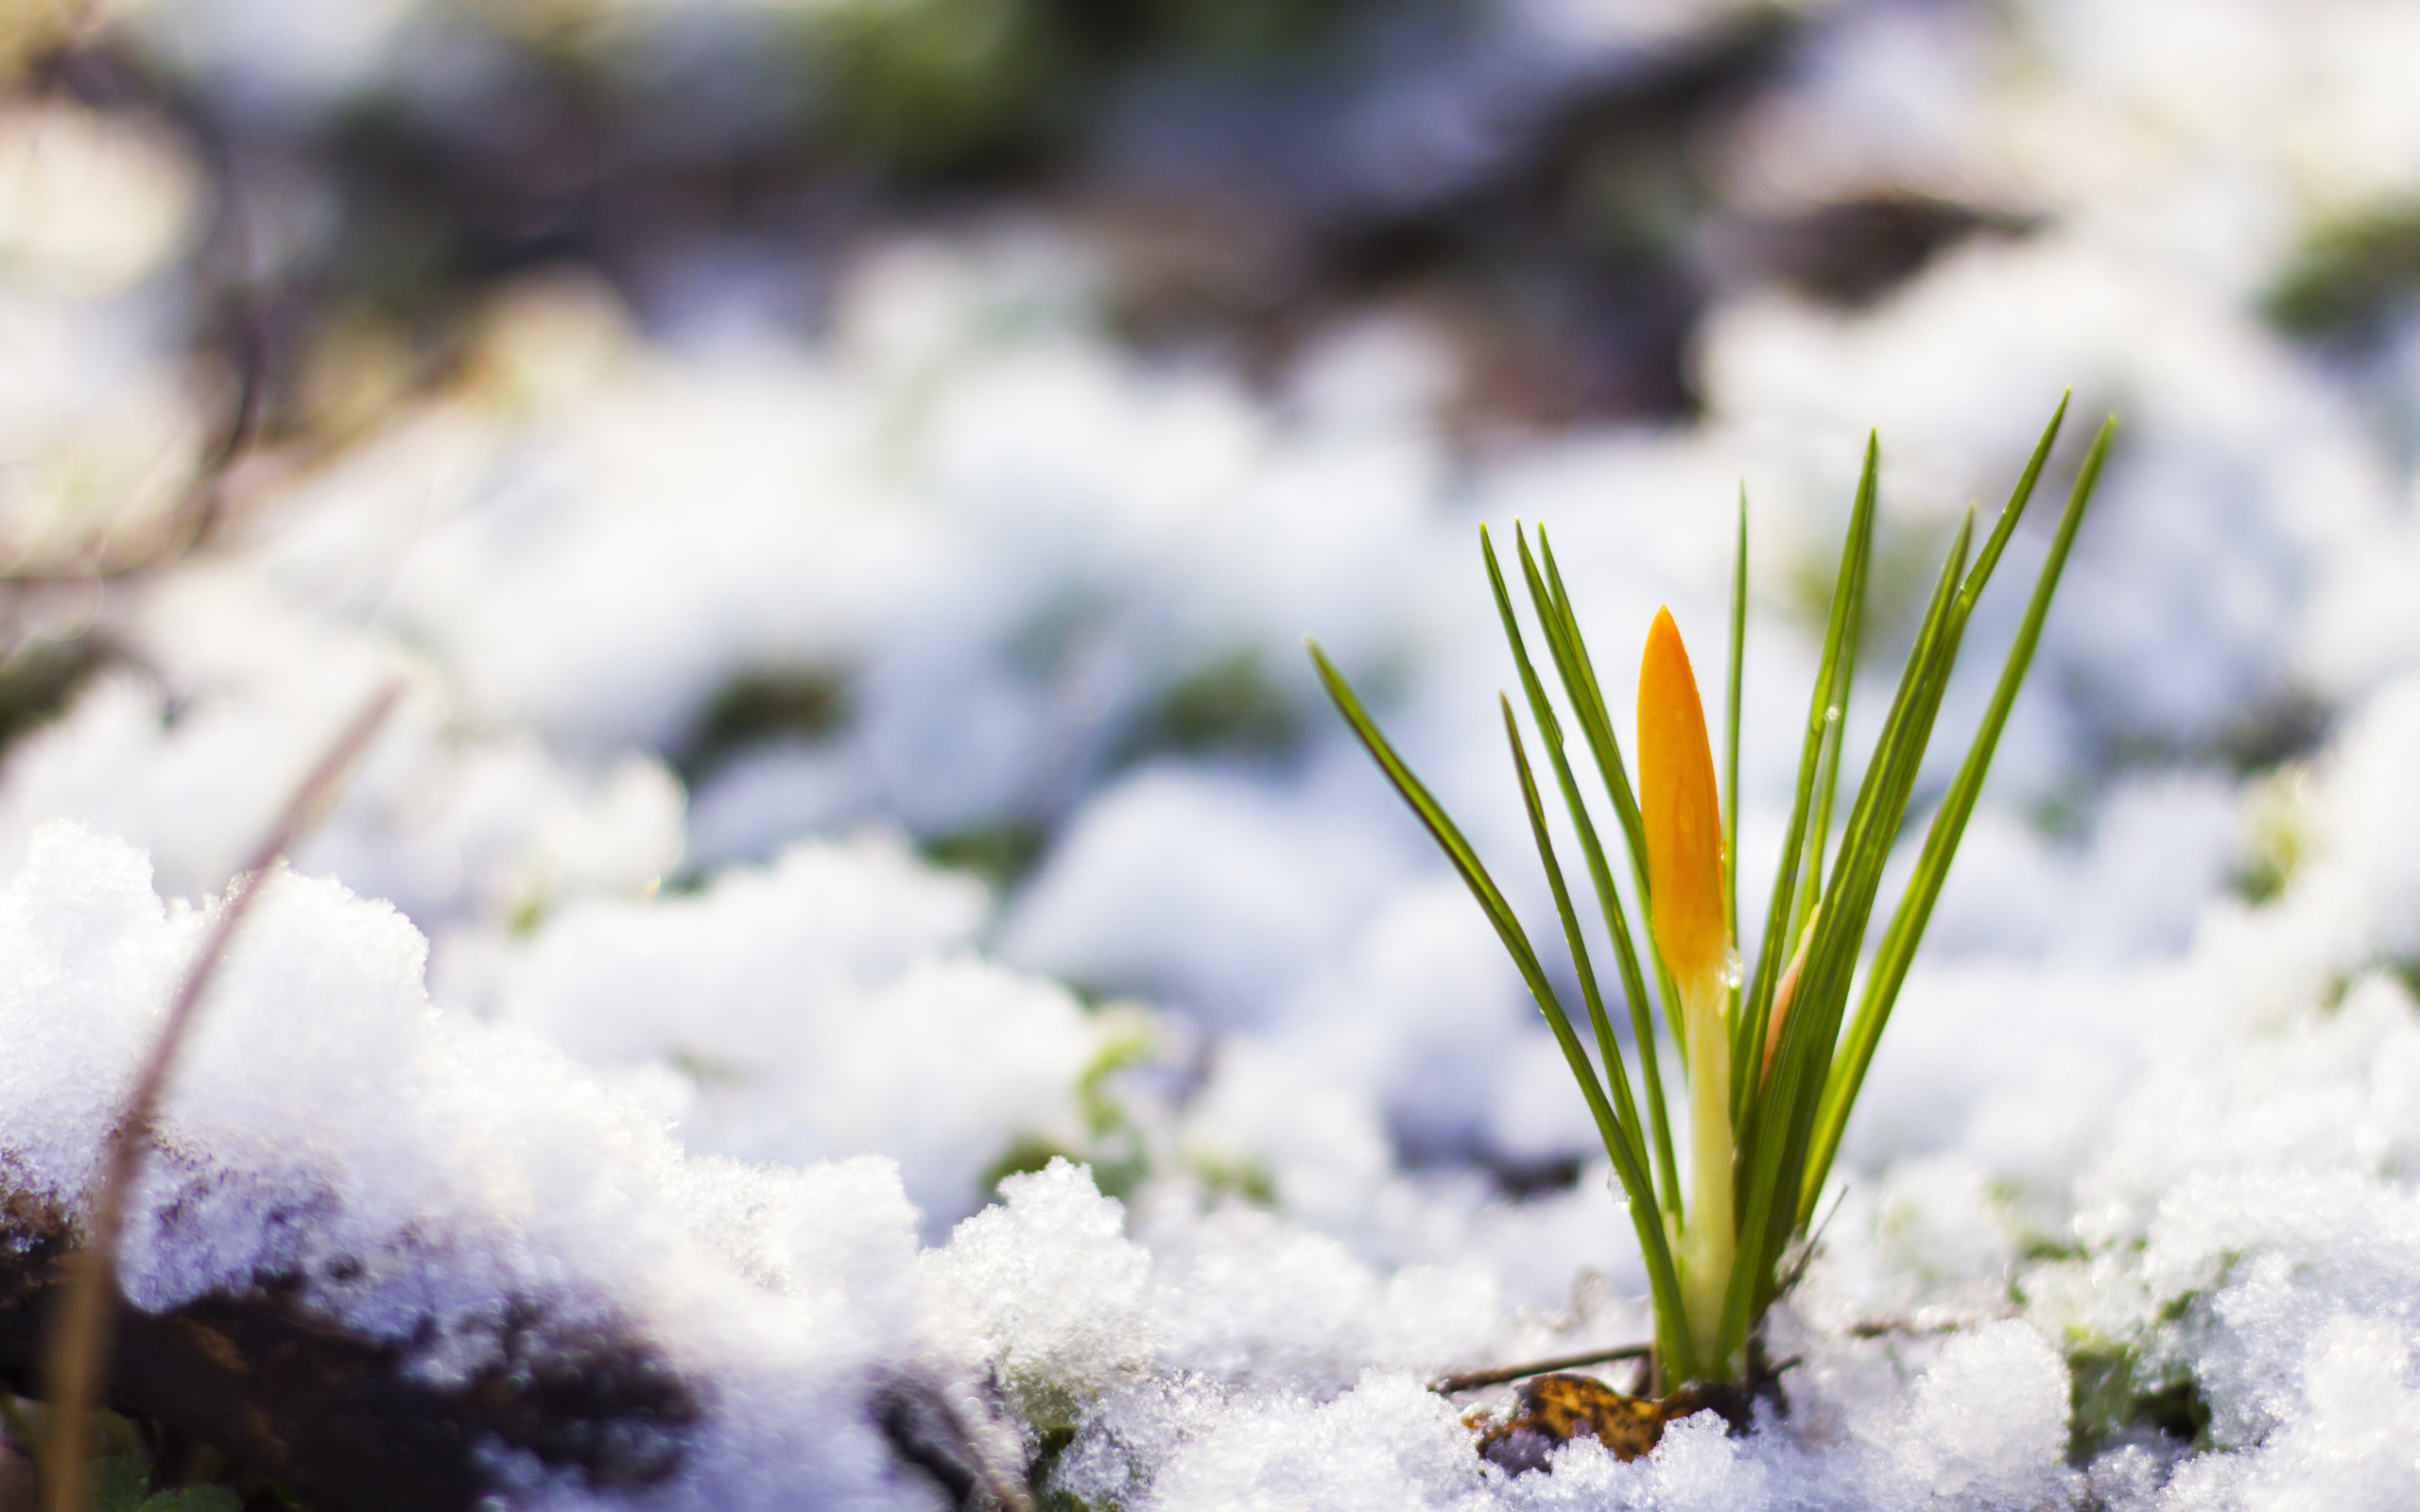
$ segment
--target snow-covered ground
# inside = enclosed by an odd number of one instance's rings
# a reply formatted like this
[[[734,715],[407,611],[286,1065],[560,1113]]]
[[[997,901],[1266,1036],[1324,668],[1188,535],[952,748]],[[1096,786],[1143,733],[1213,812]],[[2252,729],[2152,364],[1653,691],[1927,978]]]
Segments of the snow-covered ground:
[[[201,232],[201,171],[156,127],[60,104],[0,111],[0,533],[20,643],[105,651],[62,712],[0,755],[0,1158],[19,1190],[74,1211],[145,1038],[220,890],[322,744],[390,676],[406,703],[238,941],[174,1089],[124,1259],[130,1295],[155,1309],[277,1274],[441,1383],[479,1367],[504,1300],[635,1331],[702,1392],[671,1479],[628,1504],[930,1506],[940,1492],[888,1453],[865,1403],[903,1371],[1002,1400],[1055,1494],[1094,1507],[2409,1507],[2420,1485],[2420,519],[2411,502],[2420,300],[2388,300],[2360,357],[2293,343],[2263,313],[2316,237],[2420,196],[2420,112],[2396,64],[2420,36],[2397,4],[2096,6],[1842,6],[1804,36],[1788,84],[1707,151],[1739,204],[1768,212],[1896,185],[1996,205],[2034,229],[1962,243],[1871,305],[1847,311],[1765,284],[1717,295],[1693,348],[1701,419],[1465,450],[1440,421],[1461,380],[1449,343],[1409,318],[1336,329],[1275,383],[1135,355],[1113,336],[1092,250],[1044,223],[869,247],[820,339],[683,344],[645,335],[602,284],[558,273],[497,292],[458,372],[348,428],[245,460],[209,548],[103,588],[74,574],[155,539],[218,422],[227,380],[184,362],[178,259]],[[1580,1097],[1480,916],[1320,697],[1300,641],[1327,646],[1533,918],[1546,907],[1491,698],[1511,678],[1477,552],[1478,524],[1545,523],[1618,707],[1655,606],[1715,654],[1740,481],[1753,507],[1741,876],[1778,846],[1831,558],[1867,426],[1885,451],[1876,662],[1849,727],[1859,749],[1930,564],[1970,498],[1996,507],[2065,387],[2079,415],[2051,466],[2060,491],[2103,411],[2123,427],[2026,696],[1846,1141],[1838,1211],[1774,1330],[1792,1411],[1739,1438],[1699,1418],[1630,1466],[1583,1442],[1522,1478],[1481,1464],[1433,1374],[1646,1336],[1643,1272]],[[173,57],[281,59],[285,109],[344,94],[411,5],[333,7],[312,52],[237,47],[269,7],[213,3],[139,22]],[[1972,634],[1982,654],[1944,714],[1954,756],[2048,532],[2034,521]],[[503,1451],[493,1474],[527,1504],[624,1503]],[[1506,6],[1541,28],[1619,6]]]

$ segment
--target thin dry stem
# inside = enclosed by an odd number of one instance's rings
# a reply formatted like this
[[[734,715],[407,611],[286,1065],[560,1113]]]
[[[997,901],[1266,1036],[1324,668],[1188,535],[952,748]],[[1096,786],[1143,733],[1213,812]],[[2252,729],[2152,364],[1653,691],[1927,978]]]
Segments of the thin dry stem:
[[[142,69],[130,65],[105,39],[97,0],[55,0],[45,21],[51,35],[36,51],[37,93],[57,93],[70,98],[97,94],[143,103],[182,135],[205,169],[219,210],[204,241],[192,256],[197,268],[218,257],[231,270],[220,291],[233,309],[229,344],[234,387],[216,441],[187,482],[156,540],[122,555],[46,567],[0,566],[0,583],[24,586],[105,584],[150,574],[211,544],[225,518],[233,474],[255,447],[267,397],[268,316],[258,281],[248,198],[238,174],[236,153],[225,130],[205,115],[178,111]]]
[[[1651,1343],[1644,1343],[1542,1360],[1525,1365],[1450,1374],[1432,1383],[1430,1389],[1443,1396],[1525,1379],[1532,1376],[1600,1364],[1651,1358],[1654,1349]]]
[[[91,1414],[99,1396],[114,1317],[114,1253],[123,1230],[127,1197],[134,1183],[166,1082],[214,972],[267,878],[295,842],[315,823],[345,775],[403,696],[401,679],[389,682],[367,703],[304,778],[237,880],[183,978],[112,1132],[85,1244],[68,1258],[68,1283],[54,1321],[47,1368],[48,1422],[42,1466],[47,1512],[82,1512],[87,1501],[86,1460]]]

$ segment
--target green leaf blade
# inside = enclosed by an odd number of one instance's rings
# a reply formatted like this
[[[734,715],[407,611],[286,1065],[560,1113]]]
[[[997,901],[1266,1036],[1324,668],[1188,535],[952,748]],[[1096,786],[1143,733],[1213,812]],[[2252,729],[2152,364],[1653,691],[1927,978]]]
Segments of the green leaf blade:
[[[1774,1269],[1797,1224],[1805,1156],[1873,902],[1927,745],[1962,624],[1957,590],[1967,564],[1974,526],[1970,510],[1945,562],[1852,809],[1804,967],[1779,1033],[1771,1092],[1758,1102],[1742,1160],[1749,1171],[1748,1200],[1739,1207],[1741,1267],[1736,1273],[1722,1321],[1722,1338],[1739,1343],[1770,1299]]]
[[[1772,888],[1755,969],[1734,1040],[1734,1128],[1749,1126],[1759,1083],[1748,1069],[1759,1065],[1776,984],[1790,949],[1789,923],[1793,910],[1823,745],[1832,722],[1838,672],[1851,620],[1861,618],[1874,534],[1879,467],[1878,438],[1870,432],[1838,576],[1802,751],[1790,816],[1785,831],[1779,870]]]
[[[1664,1209],[1677,1217],[1682,1210],[1682,1193],[1650,1001],[1634,936],[1596,831],[1566,765],[1559,762],[1558,770],[1616,954],[1639,1057]],[[1554,612],[1555,602],[1523,535],[1515,533],[1525,585],[1546,634],[1558,677],[1600,765],[1610,759],[1616,768],[1605,780],[1609,791],[1617,783],[1627,791],[1628,781],[1602,713],[1601,691],[1596,687],[1575,621]],[[1499,609],[1511,621],[1509,604],[1499,596]],[[1590,730],[1603,729],[1601,743]]]
[[[1618,1177],[1623,1182],[1648,1269],[1658,1322],[1659,1349],[1688,1378],[1696,1370],[1671,1253],[1653,1189],[1628,1158],[1629,1146],[1621,1137],[1607,1097],[1521,924],[1465,837],[1386,739],[1347,681],[1316,642],[1305,642],[1317,672],[1332,701],[1394,787],[1430,833],[1481,906],[1530,988],[1581,1085]],[[1534,792],[1524,760],[1519,763],[1528,791]]]
[[[1502,699],[1508,738],[1530,808],[1533,835],[1563,927],[1614,1099],[1619,1130],[1629,1143],[1634,1165],[1644,1171],[1649,1160],[1623,1058],[1603,1005],[1597,975],[1540,808],[1536,803],[1530,771],[1508,698]],[[1525,693],[1601,900],[1617,908],[1609,891],[1611,884],[1595,831],[1565,753],[1562,731],[1530,656],[1491,541],[1483,525],[1480,534],[1485,567]]]
[[[1801,1204],[1801,1224],[1806,1222],[1835,1158],[1846,1121],[1972,814],[2007,719],[2025,679],[2054,593],[2103,467],[2116,424],[2113,417],[2100,428],[2082,466],[1988,708],[1927,836],[1919,863],[1877,952],[1873,972],[1824,1095]],[[2060,417],[2056,415],[2007,512],[2014,515],[2030,494]],[[1979,581],[1970,593],[1979,596]]]

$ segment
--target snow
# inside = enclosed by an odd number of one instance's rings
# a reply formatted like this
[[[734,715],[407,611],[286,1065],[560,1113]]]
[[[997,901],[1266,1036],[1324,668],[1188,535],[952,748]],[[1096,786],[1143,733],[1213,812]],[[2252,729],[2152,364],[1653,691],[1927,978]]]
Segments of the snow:
[[[941,1299],[938,1305],[964,1310],[966,1327],[1030,1421],[1072,1424],[1076,1413],[1122,1378],[1139,1376],[1150,1361],[1155,1341],[1145,1289],[1151,1264],[1150,1254],[1125,1237],[1122,1207],[1096,1192],[1086,1173],[1059,1158],[1041,1172],[1009,1177],[1000,1186],[1000,1203],[962,1220],[944,1247],[925,1254],[920,1271]]]
[[[604,1074],[653,1075],[692,1150],[792,1163],[878,1151],[897,1159],[909,1194],[931,1222],[943,1225],[984,1203],[986,1172],[1019,1138],[1079,1147],[1085,1140],[1072,1088],[1103,1049],[1104,1030],[1058,985],[1018,976],[964,952],[985,902],[977,884],[925,871],[895,839],[872,834],[850,846],[803,845],[766,868],[734,868],[698,896],[648,901],[593,899],[564,908],[493,961],[493,1021],[523,1029]]]
[[[130,1298],[151,1310],[291,1278],[305,1307],[402,1349],[415,1380],[458,1383],[497,1364],[508,1309],[538,1306],[566,1358],[600,1337],[636,1342],[699,1405],[667,1483],[641,1496],[588,1487],[510,1446],[485,1446],[499,1492],[519,1505],[932,1506],[873,1420],[888,1383],[919,1379],[1037,1463],[1051,1493],[1125,1508],[2390,1508],[2420,1501],[2420,594],[2409,369],[2326,361],[2264,323],[2259,304],[2309,232],[2412,194],[2407,17],[2383,3],[2130,13],[2040,1],[1984,11],[1860,4],[1809,18],[1776,90],[1703,153],[1750,213],[1898,184],[2040,219],[1964,244],[1854,310],[1711,269],[1694,420],[1461,448],[1440,415],[1460,384],[1449,345],[1409,317],[1347,326],[1270,383],[1120,345],[1092,249],[1040,226],[874,242],[835,286],[824,335],[703,341],[646,331],[601,283],[556,273],[499,284],[457,374],[256,460],[213,548],[138,578],[27,593],[9,611],[107,662],[0,763],[0,1171],[63,1214],[82,1211],[116,1105],[229,878],[329,735],[389,676],[407,697],[235,944],[176,1075],[120,1262]],[[1618,709],[1646,618],[1667,602],[1704,647],[1721,621],[1738,481],[1753,505],[1742,874],[1778,845],[1830,558],[1867,426],[1883,441],[1881,657],[1962,504],[1996,503],[2066,387],[2077,396],[2038,510],[2048,514],[2101,412],[2123,425],[2035,671],[1847,1138],[1819,1251],[1772,1322],[1790,1407],[1737,1435],[1699,1416],[1631,1465],[1582,1441],[1523,1477],[1479,1461],[1440,1372],[1644,1338],[1641,1263],[1569,1075],[1480,916],[1327,710],[1299,649],[1307,631],[1332,652],[1534,922],[1546,903],[1488,693],[1510,680],[1473,538],[1544,520]],[[225,394],[183,352],[200,172],[151,127],[92,107],[0,111],[0,553],[45,575],[143,547],[182,491]],[[286,7],[211,1],[137,22],[162,65],[274,114],[431,95],[443,46],[510,47],[510,7],[335,6],[289,47],[252,42]],[[1591,39],[1565,66],[1598,70],[1729,9],[1505,4],[1457,64],[1383,77],[1351,107],[1365,125],[1451,103],[1396,159],[1362,144],[1318,171],[1379,200],[1476,170],[1501,143],[1476,133],[1540,39]],[[2020,532],[1925,782],[1938,791],[2048,535]],[[616,8],[646,39],[716,6]],[[765,686],[797,696],[751,726],[728,711]],[[1869,670],[1851,744],[1879,719]]]
[[[424,944],[403,917],[332,882],[274,878],[231,953],[161,1114],[160,1149],[135,1195],[119,1266],[130,1300],[153,1310],[271,1276],[299,1280],[311,1307],[367,1334],[406,1345],[406,1368],[438,1385],[493,1365],[500,1306],[527,1304],[568,1343],[588,1329],[628,1329],[683,1376],[717,1380],[727,1391],[674,1504],[723,1506],[751,1496],[772,1454],[794,1491],[838,1506],[896,1504],[868,1422],[793,1411],[916,1346],[913,1213],[885,1159],[785,1171],[684,1159],[658,1123],[529,1037],[433,1009],[421,984]],[[62,823],[43,828],[0,903],[11,1090],[1,1135],[22,1190],[72,1211],[87,1199],[104,1132],[207,916],[154,895],[140,853]]]
[[[1002,955],[1026,967],[1118,990],[1146,990],[1214,1022],[1263,1022],[1276,1009],[1278,993],[1362,918],[1411,858],[1400,849],[1358,834],[1322,835],[1315,823],[1322,792],[1288,793],[1237,775],[1149,767],[1109,788],[1088,805],[1020,901],[1000,937]],[[1235,952],[1234,941],[1253,940],[1249,955]]]

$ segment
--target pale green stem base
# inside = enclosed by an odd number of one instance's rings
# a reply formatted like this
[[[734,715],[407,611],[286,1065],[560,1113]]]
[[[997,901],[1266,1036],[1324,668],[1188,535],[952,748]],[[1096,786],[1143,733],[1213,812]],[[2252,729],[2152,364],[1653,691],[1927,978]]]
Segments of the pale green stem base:
[[[1719,977],[1682,985],[1682,995],[1688,1022],[1690,1098],[1693,1154],[1689,1199],[1675,1248],[1679,1285],[1701,1370],[1710,1380],[1727,1379],[1731,1373],[1718,1350],[1720,1321],[1736,1259],[1736,1224],[1734,1209],[1734,1138],[1729,1112],[1731,1045],[1722,1012],[1728,990]]]

